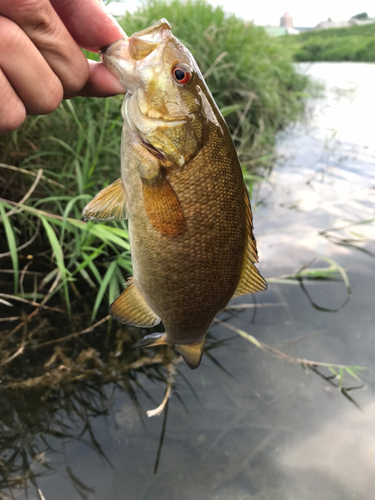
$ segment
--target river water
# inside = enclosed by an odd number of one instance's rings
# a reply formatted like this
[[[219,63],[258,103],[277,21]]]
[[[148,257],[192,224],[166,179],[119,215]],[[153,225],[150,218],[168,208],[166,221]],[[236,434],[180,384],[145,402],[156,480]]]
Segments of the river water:
[[[30,434],[23,438],[39,452],[33,464],[34,485],[29,481],[27,490],[13,490],[14,498],[57,500],[65,499],[114,500],[204,499],[221,500],[343,500],[350,499],[373,500],[375,484],[375,228],[373,223],[375,202],[375,64],[319,63],[300,68],[326,84],[325,96],[310,103],[306,119],[278,137],[278,158],[269,178],[255,186],[252,198],[256,234],[260,256],[260,270],[267,279],[288,275],[308,264],[312,267],[328,267],[327,257],[345,269],[351,288],[351,300],[343,280],[304,280],[304,289],[296,282],[271,279],[268,291],[256,295],[256,307],[251,296],[237,298],[233,304],[246,304],[250,307],[223,312],[220,318],[290,356],[322,362],[368,367],[358,373],[365,387],[349,390],[363,384],[344,371],[343,380],[329,379],[330,371],[322,368],[323,378],[311,370],[263,352],[222,325],[214,325],[210,330],[210,349],[198,370],[191,371],[180,363],[166,419],[163,415],[148,419],[144,412],[157,406],[145,393],[159,402],[164,398],[165,384],[140,374],[132,385],[142,408],[139,412],[130,393],[108,383],[101,391],[100,404],[84,385],[76,392],[73,406],[55,409],[51,418],[66,430],[63,435],[55,430],[56,425],[44,425],[48,416],[41,409],[42,403],[35,401],[35,411],[30,416]],[[10,453],[4,427],[0,432],[3,456]],[[163,421],[165,432],[157,470],[154,474]],[[2,498],[11,493],[3,481]],[[342,383],[343,391],[331,384]]]

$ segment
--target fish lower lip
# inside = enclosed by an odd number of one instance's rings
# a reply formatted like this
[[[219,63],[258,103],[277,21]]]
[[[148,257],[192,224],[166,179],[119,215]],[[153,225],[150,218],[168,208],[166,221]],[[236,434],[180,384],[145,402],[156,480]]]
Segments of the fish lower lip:
[[[107,45],[103,47],[99,50],[99,53],[100,55],[105,53],[106,51],[112,44],[108,44],[110,45]]]

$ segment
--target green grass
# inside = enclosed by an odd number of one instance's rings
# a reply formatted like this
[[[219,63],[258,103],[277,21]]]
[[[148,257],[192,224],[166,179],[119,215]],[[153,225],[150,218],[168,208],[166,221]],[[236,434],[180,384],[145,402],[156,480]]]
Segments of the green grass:
[[[61,290],[68,312],[71,293],[77,280],[96,294],[92,316],[96,315],[102,298],[106,295],[110,302],[116,298],[131,269],[127,228],[125,223],[111,223],[106,225],[93,222],[85,223],[82,219],[82,209],[97,191],[114,180],[119,174],[119,156],[121,125],[119,114],[121,98],[102,100],[81,98],[66,102],[52,115],[29,119],[24,127],[12,134],[1,136],[3,154],[0,166],[1,175],[9,184],[9,189],[0,200],[0,213],[6,238],[2,238],[2,247],[10,252],[14,274],[14,288],[13,293],[17,294],[18,270],[19,259],[17,255],[17,247],[29,243],[19,253],[47,253],[40,257],[34,256],[30,270],[43,268],[45,275],[41,281],[33,283],[29,293],[35,293],[41,288],[49,298]],[[30,189],[30,182],[35,179],[31,174],[40,169],[43,173],[31,194],[19,207],[15,201],[22,199],[24,193]],[[58,283],[50,294],[50,283],[58,276]],[[9,170],[8,165],[12,160],[17,165]],[[16,213],[10,217],[4,215],[16,209]]]
[[[11,268],[13,272],[13,286],[8,291],[19,297],[43,297],[43,303],[60,293],[67,312],[73,296],[85,297],[92,302],[92,319],[96,314],[103,300],[110,302],[121,292],[126,277],[131,271],[127,227],[125,223],[84,223],[81,210],[98,191],[118,178],[120,174],[120,144],[122,121],[120,114],[122,96],[108,99],[78,98],[63,102],[57,111],[47,116],[29,117],[21,128],[13,133],[0,136],[0,174],[4,184],[0,200],[0,255],[2,269]],[[257,167],[270,165],[276,132],[296,119],[303,108],[309,79],[298,74],[293,66],[291,52],[269,37],[261,29],[232,16],[226,16],[221,8],[215,8],[200,0],[181,4],[175,0],[170,3],[151,0],[134,14],[127,14],[120,22],[128,34],[145,27],[164,16],[170,21],[174,34],[190,48],[206,76],[206,80],[227,121],[236,144],[249,188],[258,177]]]
[[[336,28],[321,30],[316,30],[308,31],[292,37],[288,37],[286,45],[294,46],[295,54],[294,56],[296,61],[344,61],[375,62],[375,23],[362,26],[353,26],[345,28]]]

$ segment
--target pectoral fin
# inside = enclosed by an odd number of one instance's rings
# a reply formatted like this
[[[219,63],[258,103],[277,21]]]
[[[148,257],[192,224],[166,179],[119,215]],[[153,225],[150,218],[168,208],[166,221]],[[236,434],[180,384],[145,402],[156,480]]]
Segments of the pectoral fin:
[[[186,228],[186,221],[180,204],[176,194],[171,185],[168,181],[163,171],[161,169],[159,175],[154,179],[150,180],[142,179],[143,183],[143,196],[145,211],[148,219],[152,226],[161,234],[168,237],[174,237],[184,232]]]
[[[201,361],[205,341],[204,340],[200,343],[194,344],[179,345],[175,345],[175,348],[181,355],[190,369],[197,369]]]
[[[129,278],[127,282],[128,286],[116,300],[110,306],[109,311],[113,318],[123,323],[134,326],[141,327],[152,327],[160,323],[160,318],[154,313],[145,300],[132,278]]]
[[[240,281],[233,296],[234,297],[265,290],[267,289],[267,284],[263,277],[260,275],[258,270],[254,264],[258,262],[258,256],[255,238],[254,239],[253,231],[252,214],[250,202],[246,187],[244,184],[244,191],[246,210],[246,215],[247,225],[246,229],[247,233],[247,244]]]
[[[126,197],[122,181],[123,180],[119,179],[99,192],[89,204],[83,209],[83,216],[85,220],[113,221],[119,221],[127,219],[126,208]]]

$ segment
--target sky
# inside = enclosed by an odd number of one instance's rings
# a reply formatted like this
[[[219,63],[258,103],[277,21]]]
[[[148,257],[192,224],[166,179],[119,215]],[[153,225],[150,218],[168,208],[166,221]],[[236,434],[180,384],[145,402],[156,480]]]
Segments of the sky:
[[[252,20],[258,25],[264,25],[279,26],[280,18],[286,11],[292,15],[295,27],[314,27],[320,22],[326,20],[330,17],[334,21],[344,21],[349,19],[353,15],[363,12],[367,12],[370,17],[375,17],[375,4],[374,0],[330,0],[310,0],[309,2],[300,0],[208,0],[213,6],[221,5],[228,12],[232,12],[238,16],[246,20]],[[126,10],[133,11],[140,2],[139,0],[126,0],[123,2],[112,2],[109,7],[112,13],[120,15]]]

